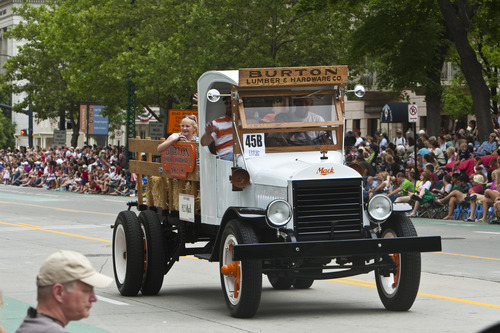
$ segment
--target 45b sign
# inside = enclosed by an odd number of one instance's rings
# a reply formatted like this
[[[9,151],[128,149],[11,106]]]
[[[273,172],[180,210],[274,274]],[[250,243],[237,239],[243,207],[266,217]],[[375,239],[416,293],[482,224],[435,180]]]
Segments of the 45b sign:
[[[244,156],[247,157],[260,157],[265,155],[264,133],[258,133],[254,134],[243,134]]]

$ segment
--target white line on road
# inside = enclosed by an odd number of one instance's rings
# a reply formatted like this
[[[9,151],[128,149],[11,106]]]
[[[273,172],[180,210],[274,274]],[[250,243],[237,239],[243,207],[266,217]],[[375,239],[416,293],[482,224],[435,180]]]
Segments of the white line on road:
[[[128,306],[129,304],[124,302],[118,301],[101,296],[97,296],[98,300],[101,301],[116,305],[124,306]]]
[[[479,231],[475,231],[475,233],[491,234],[500,235],[500,232],[493,232]]]

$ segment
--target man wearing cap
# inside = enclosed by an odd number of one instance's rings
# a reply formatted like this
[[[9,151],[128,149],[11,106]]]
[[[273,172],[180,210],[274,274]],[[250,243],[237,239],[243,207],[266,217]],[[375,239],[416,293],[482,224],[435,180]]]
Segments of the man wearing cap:
[[[97,272],[86,257],[77,252],[62,250],[49,256],[43,263],[37,277],[37,299],[38,303],[36,308],[29,307],[28,313],[20,327],[16,331],[16,333],[45,332],[67,332],[64,328],[69,322],[88,317],[92,303],[98,301],[93,288],[105,288],[110,285],[113,279]]]
[[[397,146],[401,145],[402,146],[406,147],[406,141],[404,137],[402,135],[402,130],[398,129],[396,132],[396,136],[393,140],[394,145]]]

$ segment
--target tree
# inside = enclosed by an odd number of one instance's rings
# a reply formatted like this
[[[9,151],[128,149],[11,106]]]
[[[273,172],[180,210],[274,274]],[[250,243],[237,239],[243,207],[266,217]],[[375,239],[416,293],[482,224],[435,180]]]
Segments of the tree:
[[[478,133],[480,141],[486,141],[493,128],[490,111],[490,96],[489,89],[484,77],[483,68],[477,57],[476,52],[471,45],[468,32],[473,24],[473,20],[477,12],[480,5],[484,5],[488,2],[477,1],[459,0],[451,2],[450,0],[437,0],[445,21],[448,33],[454,43],[460,58],[460,67],[467,81],[472,98],[474,110],[477,119]]]
[[[440,135],[440,126],[441,96],[442,92],[441,81],[441,69],[444,63],[449,47],[439,9],[432,1],[418,0],[407,0],[396,2],[380,0],[374,0],[366,3],[364,17],[357,18],[364,23],[354,32],[351,50],[352,61],[361,68],[365,64],[367,71],[376,72],[376,83],[378,87],[398,91],[409,89],[419,92],[425,91],[427,107],[427,130],[432,135]]]
[[[64,116],[72,121],[73,129],[72,145],[76,144],[79,126],[79,104],[84,101],[96,101],[108,107],[106,111],[112,124],[121,121],[127,98],[127,82],[133,82],[136,88],[137,103],[146,107],[154,105],[164,109],[191,106],[191,97],[196,91],[197,78],[207,70],[302,65],[324,65],[345,63],[351,17],[328,5],[322,11],[302,5],[300,0],[245,0],[238,2],[227,0],[201,0],[197,1],[163,0],[125,1],[119,0],[50,0],[39,7],[32,7],[25,3],[16,12],[26,21],[11,29],[9,37],[27,41],[7,66],[7,79],[13,91],[26,93],[26,99],[14,108],[18,110],[29,106],[42,119]]]
[[[26,43],[20,46],[17,55],[8,59],[4,67],[6,72],[3,82],[7,82],[12,93],[25,94],[26,98],[13,106],[13,111],[19,112],[23,109],[29,109],[35,113],[38,119],[58,118],[62,116],[70,120],[73,127],[73,134],[72,145],[76,146],[76,141],[78,137],[79,122],[78,111],[79,113],[78,96],[72,90],[68,81],[63,75],[68,65],[59,55],[58,48],[52,43],[54,29],[51,29],[53,20],[53,8],[44,6],[34,7],[25,3],[16,10],[26,21],[19,24],[7,32],[7,37],[26,41]]]
[[[459,75],[453,79],[450,86],[445,89],[444,90],[442,98],[443,104],[443,110],[449,115],[458,120],[466,121],[468,115],[473,115],[474,113],[472,101],[468,88],[463,79],[463,75]]]
[[[14,147],[15,143],[14,136],[14,132],[15,130],[13,125],[9,118],[4,114],[3,110],[0,110],[0,149],[5,149],[9,147]]]

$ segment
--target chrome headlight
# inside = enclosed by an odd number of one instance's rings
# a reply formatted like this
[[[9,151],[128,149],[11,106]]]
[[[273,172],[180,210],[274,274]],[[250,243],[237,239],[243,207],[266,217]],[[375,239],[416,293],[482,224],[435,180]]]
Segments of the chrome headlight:
[[[270,227],[279,229],[285,225],[291,220],[292,214],[292,210],[290,205],[287,201],[283,200],[273,200],[268,206],[266,210],[266,222]]]
[[[377,222],[383,222],[392,214],[393,205],[391,201],[387,196],[383,195],[375,195],[369,202],[367,211],[368,211],[369,216]]]

